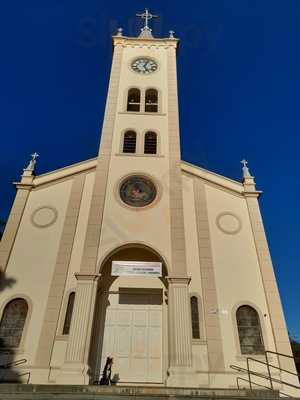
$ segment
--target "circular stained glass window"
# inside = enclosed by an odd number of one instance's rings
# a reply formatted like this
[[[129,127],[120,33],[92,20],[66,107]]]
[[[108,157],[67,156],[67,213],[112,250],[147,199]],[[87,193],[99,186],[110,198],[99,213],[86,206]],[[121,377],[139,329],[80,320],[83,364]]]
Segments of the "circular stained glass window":
[[[151,180],[141,176],[133,176],[128,178],[121,184],[120,191],[120,196],[123,202],[130,206],[135,207],[144,207],[148,205],[153,202],[156,197],[157,193],[156,187]]]

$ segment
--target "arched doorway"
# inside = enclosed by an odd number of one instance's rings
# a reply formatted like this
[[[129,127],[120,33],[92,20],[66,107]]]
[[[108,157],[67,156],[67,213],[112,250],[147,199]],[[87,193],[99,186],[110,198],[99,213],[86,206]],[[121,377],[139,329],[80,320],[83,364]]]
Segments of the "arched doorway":
[[[100,268],[101,277],[99,285],[94,318],[94,324],[90,360],[93,371],[93,382],[99,381],[107,356],[114,357],[114,362],[112,372],[113,381],[120,384],[140,383],[155,384],[163,383],[166,379],[165,372],[167,368],[167,307],[166,294],[167,282],[165,278],[167,274],[167,269],[162,257],[148,246],[136,245],[127,245],[112,252],[103,262]],[[112,276],[112,265],[114,261],[141,262],[147,262],[162,263],[162,274],[160,278],[146,275],[136,276]]]

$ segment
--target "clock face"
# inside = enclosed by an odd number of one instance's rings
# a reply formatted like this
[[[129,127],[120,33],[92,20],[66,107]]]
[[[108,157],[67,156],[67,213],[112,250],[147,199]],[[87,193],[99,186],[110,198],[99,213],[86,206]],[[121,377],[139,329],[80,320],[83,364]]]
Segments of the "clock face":
[[[139,58],[134,61],[133,62],[131,66],[134,71],[143,74],[149,74],[156,71],[158,67],[157,63],[153,60],[148,58]]]
[[[124,203],[133,207],[143,207],[148,205],[153,202],[156,197],[157,193],[156,187],[150,179],[140,176],[133,176],[128,178],[121,184],[120,191],[120,197]]]

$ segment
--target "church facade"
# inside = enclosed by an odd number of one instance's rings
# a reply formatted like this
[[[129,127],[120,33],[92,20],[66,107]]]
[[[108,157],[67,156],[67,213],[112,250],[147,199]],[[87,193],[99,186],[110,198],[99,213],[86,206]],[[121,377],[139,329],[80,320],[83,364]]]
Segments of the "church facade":
[[[247,355],[263,359],[265,349],[291,355],[291,349],[258,202],[259,192],[245,162],[243,168],[243,182],[237,182],[181,160],[178,111],[176,60],[178,41],[171,32],[168,38],[153,38],[147,22],[139,37],[124,37],[121,29],[113,39],[113,58],[99,153],[98,157],[41,175],[35,175],[36,153],[16,185],[17,193],[0,246],[0,266],[3,273],[3,287],[0,293],[0,317],[1,363],[8,359],[26,359],[20,370],[30,373],[30,383],[52,384],[92,384],[98,382],[107,357],[113,357],[112,377],[115,384],[134,385],[158,385],[182,387],[236,387],[237,372],[229,368],[233,364],[245,368]],[[273,362],[288,370],[296,371],[293,362],[273,356]],[[276,371],[275,376],[285,377]]]

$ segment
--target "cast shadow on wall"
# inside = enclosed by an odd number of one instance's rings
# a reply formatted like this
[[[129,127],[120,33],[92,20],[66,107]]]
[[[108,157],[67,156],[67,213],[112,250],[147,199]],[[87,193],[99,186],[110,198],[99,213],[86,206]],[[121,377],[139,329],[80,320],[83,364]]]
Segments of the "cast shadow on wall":
[[[2,323],[2,316],[1,314],[0,329],[0,383],[23,383],[29,381],[29,372],[21,372],[21,370],[18,370],[18,367],[26,363],[26,359],[22,358],[16,354],[16,350],[12,348],[7,348],[4,338],[2,336],[1,321]],[[11,277],[6,276],[2,271],[0,274],[0,292],[6,291],[4,289],[10,288],[16,283],[16,279]],[[0,308],[2,308],[1,305],[0,303]]]

